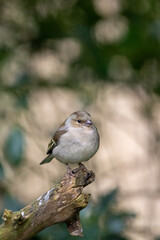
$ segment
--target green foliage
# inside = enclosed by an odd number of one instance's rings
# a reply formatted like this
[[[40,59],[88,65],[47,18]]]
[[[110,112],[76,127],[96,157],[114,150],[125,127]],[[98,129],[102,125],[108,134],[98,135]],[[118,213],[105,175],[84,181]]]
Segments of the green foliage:
[[[1,11],[9,13],[7,17],[4,13],[0,17],[1,24],[0,59],[0,71],[4,72],[4,68],[9,70],[8,75],[10,71],[10,62],[15,62],[19,71],[12,75],[12,81],[17,83],[10,86],[9,90],[18,93],[22,91],[23,93],[20,98],[22,105],[26,106],[27,96],[22,90],[32,91],[34,88],[47,87],[63,86],[78,89],[84,87],[88,77],[83,76],[82,72],[87,70],[92,73],[92,81],[119,82],[125,82],[129,86],[139,84],[148,90],[148,81],[150,82],[149,88],[157,94],[159,94],[159,68],[155,69],[157,77],[153,79],[152,68],[145,68],[148,61],[154,60],[154,65],[159,64],[160,49],[159,38],[160,40],[159,25],[160,8],[158,1],[152,0],[147,0],[122,1],[120,4],[120,10],[114,14],[104,14],[97,10],[96,6],[92,0],[87,1],[81,0],[74,1],[70,0],[66,3],[64,0],[58,1],[44,1],[40,0],[36,1],[13,1],[9,0],[1,3]],[[38,75],[30,69],[30,62],[36,53],[47,51],[56,52],[57,56],[60,54],[57,51],[57,44],[69,38],[77,41],[80,47],[80,53],[73,60],[69,62],[69,73],[62,77],[51,77],[52,81]],[[98,24],[105,21],[114,24],[121,22],[125,30],[123,34],[118,37],[116,35],[104,41],[96,31]],[[2,89],[8,90],[7,82],[5,78],[5,74],[1,74]],[[26,70],[30,81],[26,84],[26,79],[22,78],[20,82],[16,79],[23,75]],[[145,71],[149,71],[149,77],[144,77]],[[21,87],[23,80],[26,87],[25,89]],[[17,51],[20,57],[17,61]],[[112,64],[115,60],[117,64]],[[129,74],[125,75],[126,71]]]
[[[18,166],[21,162],[23,158],[24,144],[25,144],[24,137],[22,130],[19,128],[15,127],[11,129],[7,138],[6,142],[4,146],[4,153],[6,157],[6,158],[9,162],[11,164],[14,166]]]
[[[4,170],[2,164],[0,162],[0,180],[4,179]]]
[[[20,209],[24,207],[24,206],[17,198],[12,196],[10,193],[6,192],[5,193],[4,198],[5,208],[10,209],[13,211],[18,211]]]
[[[160,236],[158,236],[154,239],[156,240],[160,240]]]
[[[2,192],[3,194],[3,198],[1,199],[2,205],[0,207],[0,224],[4,222],[3,221],[2,218],[5,207],[7,209],[9,209],[13,211],[17,211],[25,206],[16,198],[11,195],[6,189],[1,186],[0,187],[0,195],[2,198]]]
[[[125,212],[121,210],[116,210],[116,207],[115,209],[117,199],[118,191],[119,190],[115,189],[109,193],[105,196],[101,197],[102,198],[98,200],[100,201],[95,205],[95,204],[89,207],[91,208],[87,210],[91,213],[89,213],[83,216],[84,226],[84,232],[85,236],[84,239],[127,239],[124,234],[124,231],[127,229],[128,225],[127,226],[128,221],[134,217],[136,216],[132,213]]]

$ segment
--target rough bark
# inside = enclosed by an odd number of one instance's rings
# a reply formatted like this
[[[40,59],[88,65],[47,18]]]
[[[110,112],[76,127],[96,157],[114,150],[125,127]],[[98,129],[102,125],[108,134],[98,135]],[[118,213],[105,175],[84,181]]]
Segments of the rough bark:
[[[82,236],[82,228],[80,222],[79,215],[79,211],[87,206],[90,198],[90,194],[85,194],[82,192],[84,187],[93,182],[95,178],[94,172],[87,170],[82,164],[80,167],[75,169],[71,172],[72,171],[67,171],[64,177],[60,183],[56,187],[51,189],[46,193],[39,197],[38,199],[17,212],[13,212],[10,210],[5,209],[3,216],[4,223],[0,224],[0,239],[7,240],[23,240],[28,239],[47,227],[57,223],[66,223],[69,231],[71,235],[76,236]]]

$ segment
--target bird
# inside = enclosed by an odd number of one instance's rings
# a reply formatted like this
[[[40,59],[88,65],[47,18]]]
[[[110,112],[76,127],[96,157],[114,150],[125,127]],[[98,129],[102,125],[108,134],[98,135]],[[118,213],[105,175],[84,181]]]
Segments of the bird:
[[[99,134],[91,119],[91,115],[87,112],[83,110],[78,111],[74,112],[62,123],[53,136],[49,142],[47,152],[47,156],[44,160],[40,162],[40,165],[51,162],[50,161],[54,158],[63,163],[67,165],[68,169],[70,169],[68,164],[77,163],[82,166],[82,162],[88,161],[97,151],[99,147],[100,139]]]

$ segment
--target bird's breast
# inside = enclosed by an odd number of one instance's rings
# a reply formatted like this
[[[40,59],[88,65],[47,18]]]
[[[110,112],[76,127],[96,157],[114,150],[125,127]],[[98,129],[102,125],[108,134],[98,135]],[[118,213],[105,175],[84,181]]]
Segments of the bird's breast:
[[[95,153],[98,149],[99,143],[99,137],[96,128],[94,129],[86,129],[86,132],[82,129],[71,129],[66,133],[61,136],[58,146],[53,149],[53,153],[56,158],[60,161],[64,163],[76,163],[86,161],[90,159]]]

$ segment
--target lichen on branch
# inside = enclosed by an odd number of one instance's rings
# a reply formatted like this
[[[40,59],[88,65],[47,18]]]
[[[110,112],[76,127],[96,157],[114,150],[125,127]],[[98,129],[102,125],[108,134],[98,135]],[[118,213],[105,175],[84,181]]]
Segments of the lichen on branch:
[[[85,166],[81,164],[79,168],[77,168],[72,171],[67,171],[64,177],[60,183],[56,187],[51,189],[47,192],[39,197],[38,199],[17,212],[13,212],[10,210],[5,209],[3,216],[4,221],[0,226],[0,239],[7,240],[18,240],[16,239],[23,240],[28,239],[47,227],[53,225],[57,223],[66,223],[69,231],[71,235],[76,236],[83,236],[81,224],[80,225],[79,211],[87,206],[90,198],[90,194],[83,194],[83,188],[94,181],[96,175],[91,171],[87,170]]]

